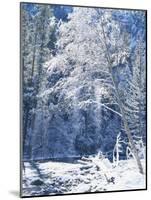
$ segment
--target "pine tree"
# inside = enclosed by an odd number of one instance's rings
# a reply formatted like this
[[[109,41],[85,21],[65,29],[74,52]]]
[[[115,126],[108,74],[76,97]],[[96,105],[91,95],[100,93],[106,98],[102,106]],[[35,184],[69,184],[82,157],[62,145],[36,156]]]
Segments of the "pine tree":
[[[120,110],[122,117],[123,122],[125,131],[127,135],[131,149],[132,153],[133,153],[134,157],[136,160],[140,173],[144,173],[142,165],[139,157],[138,154],[135,143],[134,142],[128,122],[126,118],[126,115],[124,109],[123,102],[121,100],[121,96],[119,92],[118,88],[116,84],[115,79],[113,75],[112,68],[112,61],[110,56],[110,52],[108,48],[107,39],[105,31],[104,25],[103,23],[104,19],[102,16],[102,19],[101,24],[103,37],[104,41],[104,45],[106,50],[106,56],[108,64],[108,68],[110,73],[112,77],[112,81],[115,89],[115,93],[116,97]]]
[[[37,114],[38,100],[38,96],[41,91],[45,85],[45,74],[46,72],[43,66],[46,61],[51,58],[52,54],[52,50],[49,45],[49,43],[54,44],[52,43],[56,41],[51,41],[54,37],[55,22],[55,18],[53,16],[53,12],[51,7],[46,5],[36,5],[35,8],[36,12],[34,14],[28,9],[28,4],[24,3],[26,4],[22,4],[22,11],[21,20],[22,24],[21,41],[21,52],[23,75],[23,133],[24,149],[27,150],[23,152],[28,156],[32,157],[33,151],[32,147],[34,142],[38,136],[34,134],[35,124],[35,118]]]

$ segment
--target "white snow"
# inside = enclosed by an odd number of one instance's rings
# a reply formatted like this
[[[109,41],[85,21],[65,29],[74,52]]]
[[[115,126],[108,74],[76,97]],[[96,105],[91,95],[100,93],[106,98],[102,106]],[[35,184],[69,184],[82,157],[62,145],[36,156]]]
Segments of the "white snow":
[[[118,166],[115,167],[113,163],[111,163],[108,159],[104,158],[100,158],[99,156],[93,157],[92,156],[87,159],[80,160],[75,163],[51,162],[53,161],[43,162],[36,162],[36,168],[29,163],[30,162],[25,162],[25,173],[23,173],[23,196],[37,195],[41,195],[50,194],[48,195],[59,193],[77,193],[103,191],[130,190],[133,189],[145,189],[145,175],[140,174],[137,167],[135,160],[131,159],[127,160],[120,160]],[[36,180],[41,180],[43,184],[37,185],[32,182]],[[144,166],[146,161],[142,160],[143,167]]]

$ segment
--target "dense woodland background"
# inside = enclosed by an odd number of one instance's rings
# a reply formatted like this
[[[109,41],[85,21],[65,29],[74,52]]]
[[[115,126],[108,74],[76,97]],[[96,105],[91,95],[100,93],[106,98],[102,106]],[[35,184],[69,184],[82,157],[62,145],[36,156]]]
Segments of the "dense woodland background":
[[[118,155],[120,159],[127,159],[131,156],[135,157],[141,171],[140,159],[145,158],[146,134],[146,15],[144,11],[111,9],[91,8],[33,4],[29,4],[21,3],[21,51],[23,102],[23,160],[39,160],[52,159],[56,158],[65,160],[88,155],[93,155],[100,152],[111,161]]]

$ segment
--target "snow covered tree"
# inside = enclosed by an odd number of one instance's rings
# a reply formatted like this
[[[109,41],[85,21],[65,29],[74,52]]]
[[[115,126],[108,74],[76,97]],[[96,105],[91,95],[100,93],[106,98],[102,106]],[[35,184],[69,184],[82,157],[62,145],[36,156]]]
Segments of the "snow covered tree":
[[[21,32],[21,61],[23,73],[22,77],[23,79],[22,88],[23,86],[23,150],[24,154],[27,154],[28,148],[24,148],[28,146],[29,139],[28,136],[28,130],[30,119],[30,112],[32,108],[34,99],[34,88],[32,84],[32,73],[33,53],[33,47],[34,29],[33,18],[27,10],[27,5],[25,4],[22,5],[21,20],[22,29]]]
[[[69,14],[69,22],[61,25],[59,29],[60,37],[57,42],[58,47],[59,51],[58,56],[50,61],[49,66],[50,75],[54,69],[59,70],[64,74],[66,72],[70,73],[71,76],[80,75],[80,79],[83,80],[83,76],[87,81],[89,86],[93,87],[92,92],[96,86],[103,87],[103,90],[107,92],[102,94],[101,99],[100,105],[112,111],[120,116],[132,150],[134,154],[138,164],[141,174],[143,171],[135,146],[129,125],[124,108],[123,104],[125,100],[121,92],[125,89],[128,80],[122,80],[117,81],[118,74],[121,80],[122,78],[128,78],[130,81],[130,74],[126,70],[130,70],[130,42],[129,37],[130,37],[128,32],[125,33],[121,32],[121,26],[119,22],[113,18],[114,10],[109,10],[103,11],[100,9],[91,9],[87,8],[83,9],[75,8],[73,13]],[[116,110],[110,108],[106,105],[103,104],[104,99],[108,98],[107,103],[113,104],[117,104]],[[80,138],[84,137],[88,141],[92,139],[91,134],[87,138],[88,130],[85,136],[80,133]],[[118,73],[114,75],[114,69],[116,65],[118,69]],[[76,102],[77,110],[80,103],[79,101],[79,97],[77,97],[78,101]],[[101,76],[97,79],[98,73],[98,68],[101,72]],[[95,74],[93,82],[92,84],[92,76],[93,72]],[[86,112],[83,119],[88,120]],[[77,90],[79,86],[77,84],[76,90],[76,94],[73,96],[77,95]],[[79,18],[83,20],[79,23]],[[124,77],[125,72],[128,77]],[[96,80],[100,84],[95,84]],[[86,121],[85,124],[87,125],[89,121]],[[95,73],[95,69],[97,72],[97,76]],[[92,102],[94,102],[93,96],[92,98]],[[85,106],[87,104],[83,102]],[[125,10],[125,15],[127,14]],[[58,63],[61,62],[61,65]],[[124,71],[121,69],[124,68]],[[121,90],[119,89],[121,86]]]
[[[98,35],[93,26],[94,21],[93,17],[96,13],[95,9],[82,9],[75,8],[73,13],[69,17],[69,21],[66,23],[61,23],[58,31],[59,35],[57,42],[58,54],[51,60],[47,63],[48,67],[48,73],[51,81],[54,75],[56,78],[54,83],[52,86],[52,80],[50,87],[58,87],[60,82],[62,89],[62,93],[64,92],[64,88],[72,88],[69,90],[65,90],[64,99],[70,101],[71,106],[75,108],[76,121],[74,126],[76,135],[76,148],[80,151],[87,153],[94,152],[99,148],[101,140],[100,128],[102,123],[100,119],[101,113],[101,101],[104,108],[114,112],[114,110],[110,109],[106,103],[113,101],[110,96],[111,90],[111,81],[108,73],[106,69],[106,61],[104,57],[104,53],[98,45]],[[83,19],[80,23],[78,22],[79,18]],[[85,147],[81,143],[85,141]],[[81,150],[79,149],[83,146]],[[69,91],[72,90],[72,93]]]
[[[40,131],[39,126],[39,124],[42,129],[46,126],[42,123],[45,123],[44,116],[46,112],[46,109],[41,100],[39,97],[40,93],[45,89],[46,83],[46,71],[44,67],[44,63],[49,59],[51,58],[54,52],[54,44],[55,40],[54,35],[56,23],[53,14],[51,6],[43,5],[38,5],[38,10],[35,16],[34,15],[35,21],[35,32],[36,36],[35,51],[35,66],[33,66],[33,81],[34,87],[36,91],[36,99],[32,116],[31,125],[31,132],[32,130],[31,137],[31,150],[30,155],[33,159],[35,157],[38,151],[41,151],[41,157],[44,157],[44,152],[48,145],[45,145],[47,141],[47,136],[44,131]]]
[[[36,111],[38,100],[37,96],[44,85],[45,78],[44,73],[45,75],[45,70],[43,67],[44,62],[51,58],[54,49],[52,47],[53,43],[52,39],[54,39],[55,25],[56,25],[55,20],[52,13],[52,7],[44,5],[40,5],[32,6],[32,8],[28,9],[28,4],[24,3],[26,4],[22,4],[21,22],[22,24],[21,42],[22,52],[21,59],[22,57],[23,79],[23,89],[24,93],[23,102],[24,110],[23,108],[24,114],[23,118],[24,140],[24,147],[26,144],[26,151],[23,152],[28,154],[32,145],[32,138],[34,134],[32,132],[34,128]],[[32,9],[35,9],[33,14]],[[28,136],[27,134],[28,131]]]
[[[143,174],[144,172],[143,173],[143,168],[139,157],[138,154],[134,141],[132,135],[131,130],[130,130],[128,122],[126,118],[126,112],[125,114],[123,103],[121,99],[121,94],[120,96],[119,90],[116,84],[115,79],[113,75],[112,68],[113,64],[112,66],[112,61],[110,55],[110,49],[108,47],[108,42],[104,26],[103,21],[104,23],[104,18],[101,18],[102,21],[101,24],[103,36],[105,49],[106,49],[106,55],[108,56],[106,56],[108,64],[108,68],[112,77],[112,81],[115,88],[115,93],[116,97],[120,110],[122,117],[124,128],[127,135],[130,146],[135,159],[136,159],[137,164],[140,172],[141,173]]]
[[[139,38],[136,43],[136,47],[134,53],[132,62],[133,70],[132,76],[130,80],[129,79],[126,93],[129,94],[124,103],[124,108],[131,132],[135,143],[142,141],[145,143],[146,138],[145,137],[146,128],[145,127],[146,122],[145,121],[146,103],[145,105],[144,97],[146,97],[146,90],[145,85],[146,85],[144,81],[146,80],[145,67],[145,59],[144,61],[145,50],[143,41]]]

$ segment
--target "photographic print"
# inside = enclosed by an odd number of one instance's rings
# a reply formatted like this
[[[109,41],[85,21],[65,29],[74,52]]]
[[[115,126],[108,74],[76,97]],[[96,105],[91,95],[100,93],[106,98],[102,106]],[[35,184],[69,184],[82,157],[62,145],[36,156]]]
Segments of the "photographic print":
[[[142,10],[78,6],[50,4],[30,3],[22,2],[20,6],[20,50],[21,72],[21,181],[21,197],[90,193],[138,190],[145,190],[147,186],[146,148],[147,150],[147,113],[146,109],[147,99],[146,90],[147,52],[147,10]]]

